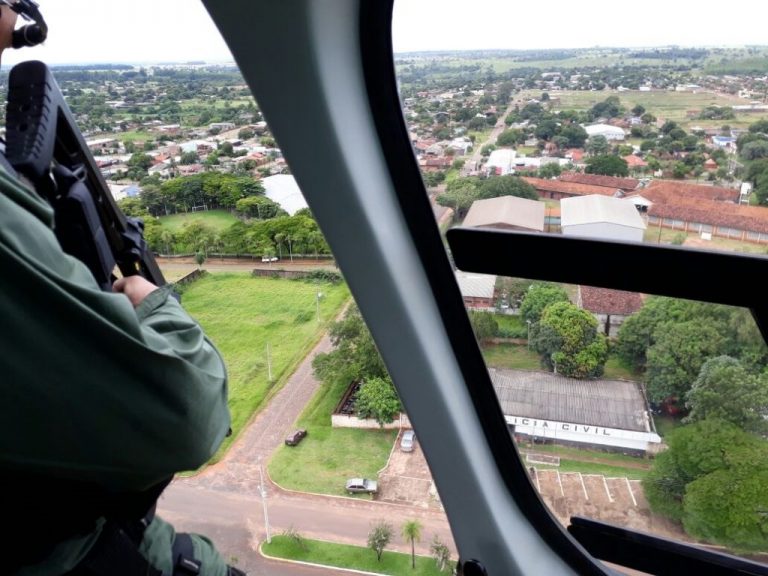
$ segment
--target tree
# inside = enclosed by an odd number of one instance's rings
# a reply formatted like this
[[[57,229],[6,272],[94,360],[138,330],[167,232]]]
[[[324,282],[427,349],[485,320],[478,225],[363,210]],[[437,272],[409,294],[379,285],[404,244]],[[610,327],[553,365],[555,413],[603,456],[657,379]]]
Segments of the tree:
[[[693,422],[708,418],[717,418],[736,425],[746,431],[761,432],[765,430],[768,423],[768,378],[764,375],[753,374],[746,370],[739,360],[725,355],[711,358],[703,364],[698,376],[686,396],[686,406],[690,411],[686,421]]]
[[[631,111],[634,116],[641,117],[646,111],[645,107],[641,104],[637,104],[637,105],[633,107]]]
[[[479,199],[479,180],[476,178],[460,178],[454,180],[447,185],[445,192],[437,197],[438,204],[455,209],[458,220],[463,220],[475,200]]]
[[[334,348],[331,352],[318,354],[313,361],[313,369],[316,376],[325,382],[364,380],[379,378],[388,378],[388,373],[369,331],[357,307],[352,304],[342,319],[333,323],[329,329],[329,334]],[[296,241],[294,236],[291,241]]]
[[[415,569],[415,542],[421,540],[421,531],[422,527],[421,523],[416,520],[407,520],[402,527],[402,536],[406,541],[410,541],[412,550],[412,568]]]
[[[238,138],[242,140],[248,140],[254,137],[255,136],[255,132],[256,131],[251,128],[246,127],[241,129],[240,129],[238,133]]]
[[[469,315],[470,321],[476,338],[479,342],[485,340],[492,338],[497,335],[499,327],[494,314],[490,312],[469,310]]]
[[[598,155],[587,158],[585,173],[626,177],[629,173],[627,162],[618,156],[608,155]]]
[[[768,447],[764,440],[743,431],[734,425],[717,419],[707,419],[673,430],[666,438],[669,448],[656,457],[653,467],[643,482],[644,492],[653,511],[682,522],[687,532],[695,537],[709,540],[741,550],[765,549],[768,544],[768,533],[764,511],[768,509],[768,492],[765,488],[768,477]]]
[[[533,283],[524,294],[520,309],[521,314],[527,322],[535,323],[539,321],[544,310],[551,304],[558,302],[569,302],[568,296],[564,289],[557,284],[545,283]]]
[[[500,134],[497,138],[496,143],[499,146],[514,146],[521,143],[525,141],[525,135],[521,130],[515,129],[507,129]]]
[[[438,571],[441,572],[445,571],[449,564],[450,560],[450,551],[447,545],[440,540],[436,534],[434,536],[430,546],[430,550],[434,559],[435,559]]]
[[[557,302],[546,307],[539,323],[532,326],[531,345],[541,356],[542,364],[569,377],[580,378],[593,378],[602,375],[608,352],[606,336],[597,332],[598,322],[590,313],[575,306],[569,302]]]
[[[369,531],[367,545],[377,554],[377,561],[381,562],[381,557],[384,550],[391,540],[393,532],[392,525],[383,520],[379,520],[374,523]]]
[[[358,416],[362,418],[374,418],[380,426],[392,422],[402,408],[397,392],[389,378],[372,378],[363,382],[356,395],[355,406]]]
[[[551,162],[541,166],[538,172],[540,178],[554,178],[558,176],[562,173],[562,169],[558,163]]]
[[[512,196],[536,200],[540,199],[536,189],[529,183],[514,175],[507,175],[505,176],[491,177],[487,179],[480,185],[478,197],[482,199],[494,198],[504,196]]]
[[[206,255],[203,251],[199,251],[195,253],[195,261],[198,266],[198,269],[200,269],[205,261],[206,259]]]
[[[724,342],[722,334],[709,319],[696,318],[685,322],[661,324],[654,335],[655,343],[647,350],[647,388],[651,400],[658,402],[671,398],[682,399],[691,387],[705,361],[711,357],[718,355]]]
[[[189,165],[194,164],[198,162],[198,157],[196,151],[189,151],[187,152],[183,152],[180,157],[179,163],[183,165]]]
[[[582,148],[589,137],[585,129],[581,126],[577,124],[571,124],[562,128],[559,135],[567,139],[567,146],[574,148]]]
[[[605,136],[597,135],[590,138],[587,144],[586,151],[590,154],[594,156],[599,156],[607,154],[610,150],[610,146]]]

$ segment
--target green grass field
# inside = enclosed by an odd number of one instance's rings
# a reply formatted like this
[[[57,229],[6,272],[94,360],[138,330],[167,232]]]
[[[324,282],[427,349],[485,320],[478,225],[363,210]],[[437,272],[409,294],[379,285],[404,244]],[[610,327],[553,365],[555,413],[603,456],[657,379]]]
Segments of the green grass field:
[[[744,242],[732,239],[714,237],[710,240],[703,243],[698,241],[699,237],[699,233],[690,233],[685,236],[696,242],[696,246],[688,244],[687,247],[710,250],[715,250],[765,255],[768,251],[768,246],[764,244],[760,244],[749,242]],[[653,243],[670,244],[679,234],[686,234],[680,230],[673,230],[669,228],[662,228],[659,231],[659,226],[649,225],[644,234],[644,242]]]
[[[279,389],[318,340],[350,296],[346,285],[319,284],[292,280],[251,277],[247,272],[209,274],[185,288],[182,300],[187,311],[198,320],[224,357],[229,375],[229,399],[233,432],[217,455],[217,459],[242,429],[249,419],[264,403],[270,392]],[[316,294],[319,290],[325,295],[320,301],[320,324],[316,318]],[[272,382],[268,378],[267,344],[269,344]]]
[[[483,356],[488,367],[507,369],[530,370],[543,370],[538,354],[528,349],[526,345],[510,344],[485,345],[482,349]],[[635,374],[616,357],[611,355],[605,365],[604,379],[612,379],[639,380],[640,376]]]
[[[644,478],[648,475],[648,470],[636,468],[625,467],[565,459],[560,458],[560,466],[551,466],[539,464],[534,465],[538,469],[556,469],[562,472],[579,472],[583,474],[592,474],[603,475],[607,477],[626,477],[633,480],[639,480]]]
[[[340,382],[333,385],[323,385],[299,418],[297,426],[308,430],[308,435],[297,447],[280,446],[269,464],[270,478],[285,488],[324,494],[345,495],[344,484],[347,479],[353,477],[364,477],[376,479],[378,471],[385,466],[397,432],[390,430],[369,430],[331,427],[331,413],[343,394],[348,383]],[[356,498],[371,498],[359,494]]]
[[[160,222],[163,227],[174,233],[179,232],[186,223],[197,221],[201,222],[220,232],[226,229],[238,220],[236,217],[226,210],[211,210],[205,211],[186,213],[182,213],[161,217]]]
[[[384,550],[381,561],[377,561],[376,553],[372,549],[362,546],[352,546],[302,538],[303,546],[288,536],[281,535],[273,537],[270,544],[262,543],[262,551],[270,556],[368,572],[396,576],[436,576],[450,574],[450,567],[444,572],[438,572],[435,560],[430,557],[416,556],[416,569],[412,568],[411,555]],[[393,539],[400,539],[398,526],[393,526]],[[367,534],[360,534],[360,540],[363,545],[367,538]],[[422,541],[432,539],[426,534],[422,534]]]

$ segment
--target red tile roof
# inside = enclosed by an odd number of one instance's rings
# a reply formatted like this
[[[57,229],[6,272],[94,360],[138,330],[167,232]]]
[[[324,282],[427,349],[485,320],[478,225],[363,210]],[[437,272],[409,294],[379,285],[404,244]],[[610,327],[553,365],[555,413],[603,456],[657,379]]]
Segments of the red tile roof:
[[[652,216],[680,220],[693,223],[701,223],[755,232],[768,233],[768,208],[753,206],[739,205],[723,202],[717,202],[687,198],[681,198],[670,204],[656,203],[649,208],[648,214]]]
[[[627,315],[633,314],[641,308],[643,303],[641,295],[636,292],[630,292],[587,286],[580,286],[581,306],[585,309],[593,313],[602,314]]]
[[[534,186],[540,195],[544,195],[548,192],[552,192],[574,196],[581,196],[595,194],[607,196],[613,196],[617,189],[570,182],[564,182],[557,180],[545,179],[529,177],[523,177],[523,180]]]
[[[570,182],[597,186],[608,187],[614,189],[621,189],[625,191],[632,191],[636,189],[639,184],[639,180],[635,179],[593,174],[588,174],[568,172],[560,175],[559,180],[565,182]]]
[[[627,162],[629,168],[638,167],[646,167],[649,165],[644,160],[637,156],[633,154],[629,155],[622,158]]]
[[[683,199],[687,199],[703,201],[728,202],[737,202],[739,198],[739,189],[692,184],[681,181],[663,180],[654,180],[649,186],[638,193],[655,203],[661,203],[668,204]]]

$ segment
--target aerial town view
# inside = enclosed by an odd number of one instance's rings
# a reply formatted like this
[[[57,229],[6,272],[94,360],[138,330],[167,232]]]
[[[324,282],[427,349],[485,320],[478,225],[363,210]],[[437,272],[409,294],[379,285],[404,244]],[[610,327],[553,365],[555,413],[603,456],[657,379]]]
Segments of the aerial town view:
[[[250,574],[342,574],[341,568],[381,574],[451,574],[459,554],[424,450],[339,266],[259,106],[234,63],[192,63],[55,65],[52,71],[115,201],[126,215],[144,220],[144,236],[166,280],[174,285],[184,307],[220,351],[227,368],[231,432],[208,465],[178,474],[158,500],[158,513],[178,529],[207,535],[230,564]],[[580,238],[594,238],[760,256],[768,255],[768,47],[663,47],[395,52],[402,112],[440,234],[457,227],[504,230]],[[768,349],[749,309],[590,286],[454,270],[454,275],[502,412],[532,486],[563,527],[577,515],[767,563],[768,552]],[[5,66],[0,84],[5,103],[9,78]]]

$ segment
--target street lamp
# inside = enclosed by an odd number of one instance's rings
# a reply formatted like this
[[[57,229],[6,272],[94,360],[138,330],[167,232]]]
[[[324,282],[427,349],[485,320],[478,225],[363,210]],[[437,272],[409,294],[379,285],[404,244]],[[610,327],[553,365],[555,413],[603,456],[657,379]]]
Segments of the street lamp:
[[[320,323],[320,319],[319,302],[320,300],[323,296],[322,292],[317,292],[316,295],[316,312],[318,325]]]
[[[555,354],[551,354],[551,359],[553,363],[554,374],[557,374],[557,364],[555,356]]]
[[[526,320],[527,326],[527,347],[530,352],[531,347],[530,338],[531,320]]]

